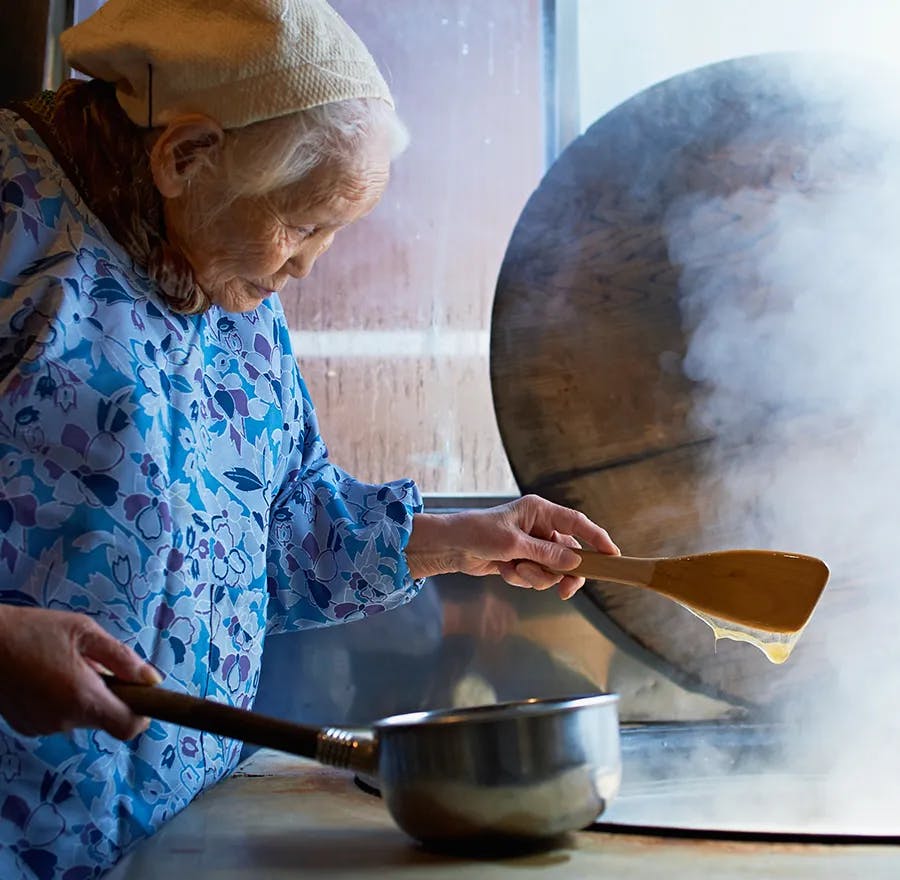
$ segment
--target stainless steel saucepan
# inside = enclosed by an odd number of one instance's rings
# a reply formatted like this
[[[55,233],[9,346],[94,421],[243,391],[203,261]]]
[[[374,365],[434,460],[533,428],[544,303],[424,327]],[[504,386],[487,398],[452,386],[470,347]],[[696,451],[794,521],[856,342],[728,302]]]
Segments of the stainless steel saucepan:
[[[396,715],[377,721],[369,732],[298,725],[164,689],[109,680],[109,686],[135,713],[314,759],[318,762],[375,777],[394,821],[411,837],[430,844],[537,841],[579,829],[594,822],[618,791],[621,775],[617,694],[597,694],[561,699],[534,699],[480,707]]]

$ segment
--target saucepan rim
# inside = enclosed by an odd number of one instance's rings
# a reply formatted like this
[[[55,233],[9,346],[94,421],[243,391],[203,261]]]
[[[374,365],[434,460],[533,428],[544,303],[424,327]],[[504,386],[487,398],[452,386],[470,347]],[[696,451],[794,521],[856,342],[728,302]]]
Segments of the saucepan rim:
[[[579,709],[618,704],[620,695],[614,693],[598,692],[559,698],[532,698],[470,707],[413,712],[389,716],[376,721],[373,725],[374,730],[443,725],[482,723],[570,713]]]

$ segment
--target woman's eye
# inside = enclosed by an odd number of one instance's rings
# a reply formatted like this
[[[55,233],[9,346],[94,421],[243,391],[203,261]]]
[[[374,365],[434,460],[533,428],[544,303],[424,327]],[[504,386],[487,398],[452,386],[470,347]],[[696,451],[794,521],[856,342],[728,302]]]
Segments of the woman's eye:
[[[308,237],[312,235],[315,231],[315,227],[303,226],[305,227],[292,227],[292,228],[296,234],[302,237]]]

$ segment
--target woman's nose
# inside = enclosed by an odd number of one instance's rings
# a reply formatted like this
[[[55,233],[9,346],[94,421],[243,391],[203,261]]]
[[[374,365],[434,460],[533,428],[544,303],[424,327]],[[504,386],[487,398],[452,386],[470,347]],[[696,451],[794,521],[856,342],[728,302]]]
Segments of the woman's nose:
[[[316,261],[332,244],[334,237],[334,233],[329,233],[313,246],[301,249],[288,263],[288,268],[291,275],[296,278],[304,278],[309,275]]]
[[[314,263],[314,259],[310,260],[302,255],[296,255],[287,261],[286,268],[291,277],[298,279],[304,278],[308,276]]]

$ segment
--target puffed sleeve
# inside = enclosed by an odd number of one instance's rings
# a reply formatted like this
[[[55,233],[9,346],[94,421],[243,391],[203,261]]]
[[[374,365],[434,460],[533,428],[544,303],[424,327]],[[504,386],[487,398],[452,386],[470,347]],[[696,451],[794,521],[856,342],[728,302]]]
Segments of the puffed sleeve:
[[[291,384],[295,392],[293,440],[286,476],[273,502],[267,563],[269,603],[267,632],[274,632],[328,625],[355,620],[400,606],[416,595],[424,581],[411,579],[404,553],[412,528],[413,514],[422,510],[421,494],[412,479],[373,485],[360,482],[330,462],[308,391],[295,363]]]

